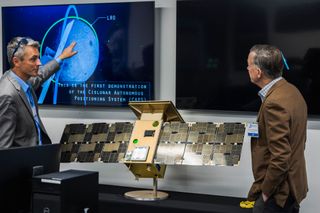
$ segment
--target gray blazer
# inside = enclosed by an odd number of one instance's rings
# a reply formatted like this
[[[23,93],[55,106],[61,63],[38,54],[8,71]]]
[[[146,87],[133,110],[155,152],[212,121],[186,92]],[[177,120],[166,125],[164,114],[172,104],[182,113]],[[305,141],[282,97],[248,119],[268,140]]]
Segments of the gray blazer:
[[[18,146],[34,146],[38,144],[38,138],[36,125],[32,115],[32,111],[25,93],[18,82],[10,75],[8,69],[3,75],[0,80],[0,148],[6,148]],[[35,91],[38,87],[43,83],[54,73],[59,70],[59,65],[55,59],[40,67],[39,76],[30,78],[29,81]],[[40,118],[41,135],[43,144],[48,144],[51,142],[49,137]],[[33,96],[36,104],[36,109],[38,113],[37,97],[32,89]]]

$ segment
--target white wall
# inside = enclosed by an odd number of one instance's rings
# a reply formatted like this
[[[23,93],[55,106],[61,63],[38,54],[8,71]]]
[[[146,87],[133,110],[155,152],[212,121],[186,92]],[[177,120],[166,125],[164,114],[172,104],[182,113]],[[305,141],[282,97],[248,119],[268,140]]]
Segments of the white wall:
[[[250,145],[247,138],[245,138],[240,165],[236,167],[185,166],[168,166],[166,173],[165,178],[159,181],[159,188],[163,190],[168,190],[231,196],[241,197],[245,197],[252,181],[250,150]],[[155,0],[156,4],[156,58],[155,62],[156,66],[156,99],[175,101],[175,78],[176,8],[176,4],[175,0]],[[55,142],[59,142],[65,125],[71,123],[115,122],[116,121],[134,121],[136,116],[128,109],[102,108],[84,108],[42,107],[40,111],[41,116],[51,138]],[[308,140],[306,150],[306,155],[309,185],[310,190],[307,199],[303,201],[301,212],[308,213],[313,213],[317,207],[317,202],[320,195],[320,188],[319,184],[320,176],[320,167],[318,161],[320,146],[319,140],[320,136],[319,118],[308,121]],[[73,169],[82,169],[99,171],[99,180],[101,184],[107,184],[137,187],[151,188],[153,181],[146,179],[141,179],[137,182],[127,168],[122,164],[88,163],[63,163],[60,170]],[[249,122],[255,120],[255,115],[251,114],[244,114],[225,112],[203,111],[180,111],[183,118],[187,121],[202,121],[225,122],[229,121],[238,122]],[[65,4],[65,0],[49,0],[45,1],[37,0],[0,0],[0,6],[35,4]],[[97,2],[92,0],[68,0],[69,4],[74,3]],[[112,2],[107,0],[102,0],[98,2]],[[2,60],[2,51],[0,51],[0,60]]]

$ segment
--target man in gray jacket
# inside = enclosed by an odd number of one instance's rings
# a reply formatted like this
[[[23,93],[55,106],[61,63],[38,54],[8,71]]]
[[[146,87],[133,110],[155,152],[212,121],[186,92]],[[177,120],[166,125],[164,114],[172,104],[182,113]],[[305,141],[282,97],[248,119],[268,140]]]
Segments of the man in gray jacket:
[[[76,43],[74,42],[64,49],[61,55],[49,62],[43,66],[41,66],[39,50],[39,43],[30,38],[20,37],[14,37],[9,43],[7,47],[7,56],[11,67],[12,68],[4,73],[0,80],[0,148],[5,148],[21,146],[32,146],[52,143],[39,116],[38,110],[37,99],[34,91],[52,75],[59,70],[61,61],[67,58],[71,57],[77,53],[73,49]]]

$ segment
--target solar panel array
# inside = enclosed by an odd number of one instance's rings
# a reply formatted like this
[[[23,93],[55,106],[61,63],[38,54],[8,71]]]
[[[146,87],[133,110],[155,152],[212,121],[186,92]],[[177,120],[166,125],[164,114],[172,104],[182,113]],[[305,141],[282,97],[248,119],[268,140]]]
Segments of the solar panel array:
[[[188,123],[180,122],[165,122],[161,129],[159,141],[154,161],[155,164],[176,165],[210,165],[235,166],[239,164],[244,136],[246,127],[244,123],[223,123],[201,122],[192,122]],[[118,122],[110,124],[105,123],[79,124],[70,124],[66,125],[61,139],[62,149],[61,162],[94,162],[117,163],[124,162],[124,159],[132,132],[134,124],[129,122]]]

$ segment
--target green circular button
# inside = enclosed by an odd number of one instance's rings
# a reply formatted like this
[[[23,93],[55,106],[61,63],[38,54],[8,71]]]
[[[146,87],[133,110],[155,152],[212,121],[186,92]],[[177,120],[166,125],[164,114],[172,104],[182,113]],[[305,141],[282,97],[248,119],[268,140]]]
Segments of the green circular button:
[[[154,121],[152,125],[154,126],[152,127],[156,127],[160,124],[159,123],[158,121]]]
[[[135,144],[139,143],[138,142],[138,139],[134,139],[133,142]]]

